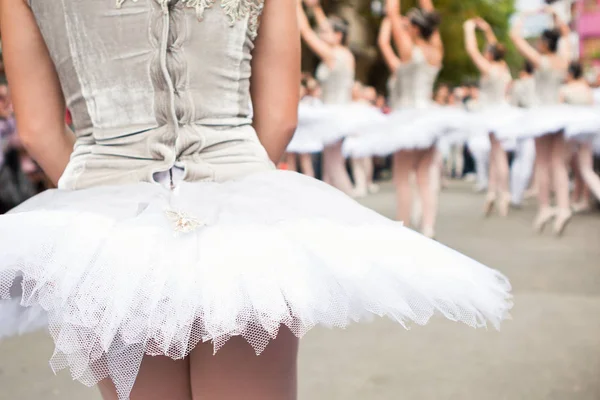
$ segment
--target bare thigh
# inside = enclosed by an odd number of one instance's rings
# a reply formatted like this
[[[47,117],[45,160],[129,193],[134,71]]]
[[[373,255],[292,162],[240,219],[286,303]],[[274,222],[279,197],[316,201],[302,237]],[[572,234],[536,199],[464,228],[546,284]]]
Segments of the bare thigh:
[[[281,327],[277,338],[272,340],[262,354],[257,356],[253,348],[241,337],[233,337],[214,355],[212,344],[208,343],[197,346],[190,356],[190,371],[193,400],[230,400],[234,399],[255,400],[297,400],[297,367],[298,339],[285,327]]]
[[[145,356],[141,366],[134,386],[130,396],[130,400],[192,400],[190,380],[189,365],[189,360],[172,360],[171,358],[162,356],[158,357]],[[118,399],[114,384],[109,380],[105,380],[98,384],[103,400],[116,400]]]

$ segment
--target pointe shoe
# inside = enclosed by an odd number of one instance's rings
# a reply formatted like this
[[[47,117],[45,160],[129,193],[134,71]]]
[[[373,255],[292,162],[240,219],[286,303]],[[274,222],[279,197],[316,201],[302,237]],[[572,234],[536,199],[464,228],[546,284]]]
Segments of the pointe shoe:
[[[373,183],[368,186],[368,192],[371,194],[375,194],[379,192],[380,190],[380,186],[377,184]]]
[[[482,193],[486,191],[487,189],[487,185],[478,184],[474,186],[473,191],[476,193]]]
[[[533,198],[537,196],[537,189],[533,188],[526,190],[524,194],[524,199],[529,199]]]
[[[484,215],[485,217],[489,217],[492,212],[493,211],[496,200],[496,194],[491,192],[486,195],[486,197],[484,205]]]
[[[364,198],[367,197],[368,193],[366,189],[354,189],[352,193],[352,197],[356,199]]]
[[[556,212],[553,208],[549,207],[545,207],[539,211],[534,221],[533,227],[535,232],[541,233],[546,225],[551,220],[556,216]]]
[[[581,201],[583,202],[578,202],[573,204],[571,208],[572,208],[573,213],[577,214],[578,213],[582,213],[587,212],[591,210],[591,208],[590,204],[586,201]]]
[[[511,201],[511,197],[510,193],[503,193],[498,200],[498,212],[501,217],[507,217],[509,212]]]
[[[423,227],[421,231],[422,235],[430,239],[435,239],[435,231],[433,227]]]
[[[555,220],[554,222],[553,231],[556,236],[562,236],[566,227],[572,216],[572,213],[570,209],[561,209],[557,211]]]

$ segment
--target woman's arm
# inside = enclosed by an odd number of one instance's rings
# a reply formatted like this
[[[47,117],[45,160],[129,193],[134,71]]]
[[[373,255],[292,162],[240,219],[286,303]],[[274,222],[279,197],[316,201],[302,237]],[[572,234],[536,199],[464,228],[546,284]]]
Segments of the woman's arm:
[[[382,22],[380,28],[378,38],[378,45],[381,51],[387,66],[393,74],[396,71],[401,62],[399,58],[395,53],[391,44],[392,27],[389,18],[386,17]]]
[[[486,42],[490,45],[494,45],[498,43],[497,37],[495,35],[489,23],[482,18],[476,18],[475,21],[476,27],[480,29],[484,33],[486,40]]]
[[[471,19],[464,22],[465,45],[467,53],[475,64],[482,74],[487,74],[491,68],[491,64],[482,54],[479,49],[475,32],[476,26],[476,21]]]
[[[441,57],[443,57],[444,48],[443,44],[439,30],[435,31],[430,39],[430,43],[435,47],[441,52]],[[435,12],[436,10],[432,0],[419,0],[419,6],[423,11],[430,12]]]
[[[386,11],[391,25],[393,38],[400,55],[400,59],[402,63],[408,62],[412,59],[413,43],[408,33],[403,25],[402,19],[400,13],[400,0],[386,0]]]
[[[421,10],[428,12],[434,12],[435,10],[435,8],[432,0],[419,0],[419,6]]]
[[[0,0],[0,24],[2,32],[2,45],[6,71],[17,120],[17,127],[22,143],[30,154],[38,163],[55,185],[66,168],[73,149],[74,137],[65,124],[65,109],[64,98],[56,71],[47,48],[30,9],[24,0]]]
[[[257,132],[259,139],[265,148],[271,160],[275,163],[279,162],[296,129],[299,97],[300,71],[300,44],[297,20],[297,6],[294,2],[277,0],[266,0],[261,20],[261,24],[253,52],[251,86],[251,93],[254,110],[254,120],[253,125]]]
[[[327,43],[320,39],[316,32],[314,32],[302,7],[302,0],[297,0],[297,22],[302,37],[308,46],[319,58],[326,63],[330,63],[334,61],[333,49]]]
[[[515,22],[513,27],[510,33],[510,37],[520,54],[526,59],[535,67],[539,67],[542,58],[540,53],[533,47],[532,47],[522,35],[523,21],[520,15]]]
[[[312,11],[317,23],[318,29],[322,29],[333,30],[329,22],[325,13],[320,4],[319,0],[304,0],[304,2]]]
[[[560,54],[566,63],[570,62],[572,56],[572,52],[570,38],[571,31],[567,23],[561,19],[561,18],[554,8],[550,7],[547,7],[547,12],[551,13],[555,25],[558,29],[560,31],[562,42],[561,41],[562,46],[560,50],[561,52]]]

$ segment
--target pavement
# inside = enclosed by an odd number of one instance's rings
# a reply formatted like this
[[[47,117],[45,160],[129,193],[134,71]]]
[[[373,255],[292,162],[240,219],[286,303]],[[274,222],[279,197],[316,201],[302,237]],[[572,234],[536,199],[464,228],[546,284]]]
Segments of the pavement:
[[[600,400],[600,211],[576,216],[570,224],[564,237],[557,239],[550,234],[534,235],[530,227],[536,209],[532,201],[505,219],[495,216],[485,219],[480,214],[483,197],[472,192],[469,185],[454,181],[441,195],[438,240],[490,266],[501,270],[510,278],[514,288],[515,302],[511,320],[503,324],[501,331],[477,330],[437,318],[424,328],[416,326],[407,331],[387,320],[377,320],[370,324],[356,325],[346,330],[314,329],[302,340],[300,362],[300,400]],[[52,343],[45,334],[39,333],[0,342],[0,400],[101,400],[97,392],[71,380],[67,372],[53,375],[46,363],[52,352]],[[380,193],[361,200],[364,204],[389,217],[393,217],[394,197],[390,185],[384,185]]]

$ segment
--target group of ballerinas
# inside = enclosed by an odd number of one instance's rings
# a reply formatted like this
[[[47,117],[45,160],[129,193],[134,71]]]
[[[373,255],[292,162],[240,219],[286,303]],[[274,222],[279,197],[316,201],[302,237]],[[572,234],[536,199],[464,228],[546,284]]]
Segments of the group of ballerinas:
[[[527,188],[537,193],[539,209],[533,225],[538,233],[554,219],[553,232],[562,234],[573,213],[569,198],[568,156],[571,149],[575,150],[576,209],[585,208],[586,191],[590,190],[600,199],[600,182],[592,167],[592,141],[600,132],[599,113],[593,111],[591,90],[582,77],[581,66],[570,61],[569,27],[550,6],[541,11],[552,14],[556,27],[543,33],[535,48],[522,37],[522,18],[518,18],[511,32],[511,39],[527,62],[518,80],[513,81],[509,68],[504,59],[505,49],[498,41],[490,25],[481,18],[470,19],[464,23],[466,50],[481,73],[480,85],[464,108],[457,102],[443,104],[434,96],[433,89],[443,64],[444,49],[438,28],[440,20],[431,0],[420,0],[418,7],[401,16],[399,0],[386,0],[386,15],[380,27],[378,44],[391,76],[388,86],[391,113],[384,117],[353,107],[358,102],[374,109],[375,93],[371,89],[361,90],[354,82],[355,60],[346,43],[348,24],[336,17],[327,17],[316,0],[304,0],[304,4],[311,9],[318,25],[318,31],[312,30],[300,1],[298,9],[300,29],[305,43],[322,61],[316,73],[317,81],[304,85],[308,94],[300,107],[299,130],[288,151],[300,154],[301,165],[307,164],[307,149],[296,146],[312,141],[314,152],[323,151],[323,180],[348,193],[357,193],[345,169],[345,157],[351,157],[358,194],[365,195],[369,187],[368,177],[372,176],[372,157],[393,156],[392,170],[397,202],[397,218],[415,227],[428,237],[434,237],[439,195],[444,168],[443,147],[458,155],[466,141],[472,153],[486,154],[475,158],[478,171],[487,171],[487,178],[479,184],[487,189],[483,214],[490,215],[495,209],[502,216],[507,216],[511,204],[520,204]],[[475,32],[480,29],[488,41],[484,52],[478,48]],[[417,189],[420,218],[413,224],[413,193]],[[320,87],[322,105],[314,107],[314,87]],[[507,155],[508,150],[515,151],[515,159],[510,170]],[[552,189],[558,206],[550,207]],[[313,173],[310,166],[303,171]]]
[[[300,85],[299,127],[288,147],[283,160],[284,168],[290,170],[297,171],[312,177],[316,176],[314,165],[314,154],[323,152],[326,146],[335,146],[338,141],[343,140],[344,135],[354,133],[354,123],[350,123],[348,131],[331,136],[331,133],[339,128],[338,119],[342,117],[341,112],[348,112],[339,108],[337,114],[332,107],[325,107],[321,98],[321,88],[318,80],[306,73]],[[340,168],[330,162],[324,163],[328,169],[323,171],[323,179],[354,197],[359,198],[379,191],[379,186],[373,182],[374,172],[373,157],[350,157],[352,180],[349,176],[346,169]],[[364,85],[356,81],[352,88],[352,103],[359,106],[355,110],[368,110],[370,114],[384,112],[385,98],[377,93],[374,87]],[[338,126],[329,128],[324,122],[323,115],[329,115],[329,120]],[[371,117],[363,117],[368,121],[372,122]],[[324,157],[330,157],[334,153],[330,152]]]
[[[519,15],[510,33],[511,40],[526,62],[518,80],[513,81],[504,57],[504,46],[498,42],[489,24],[480,18],[468,20],[464,25],[467,52],[481,73],[479,109],[480,125],[488,132],[491,146],[489,165],[488,190],[483,211],[488,215],[495,207],[502,216],[508,215],[510,202],[519,203],[526,187],[533,180],[533,189],[537,194],[538,212],[533,223],[534,230],[539,233],[553,220],[553,234],[561,235],[571,218],[574,210],[588,209],[590,189],[600,200],[600,180],[593,170],[593,140],[600,135],[600,110],[594,108],[592,90],[583,78],[581,65],[572,59],[570,45],[570,30],[567,23],[561,19],[555,8],[549,6],[536,12],[549,13],[553,18],[555,27],[544,31],[534,47],[522,35],[524,15]],[[577,184],[572,208],[569,193],[568,159],[572,159]],[[513,164],[512,199],[509,184],[510,179],[507,152],[511,145],[515,147],[516,159]],[[482,52],[478,49],[475,32],[478,28],[484,33],[487,41],[486,51]],[[552,192],[557,206],[550,206]]]

